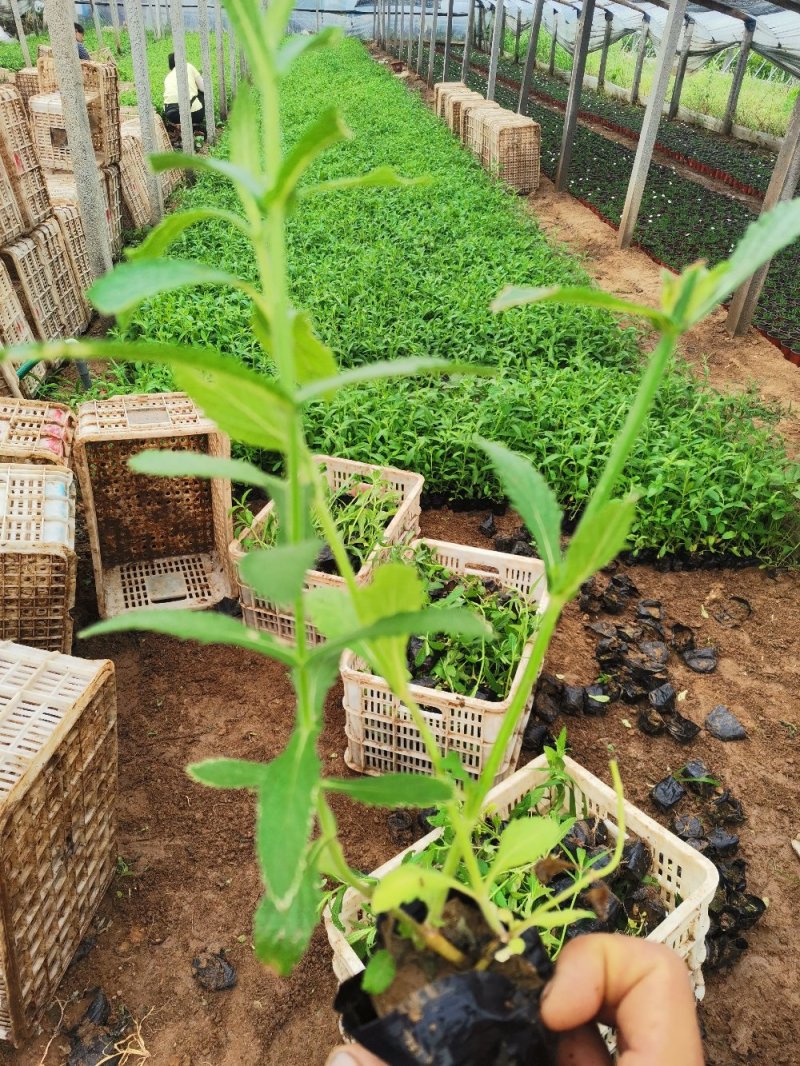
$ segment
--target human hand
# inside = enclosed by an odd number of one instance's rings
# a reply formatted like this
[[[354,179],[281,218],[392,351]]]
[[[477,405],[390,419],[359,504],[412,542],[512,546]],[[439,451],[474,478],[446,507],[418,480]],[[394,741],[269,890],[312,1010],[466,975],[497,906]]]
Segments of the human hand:
[[[598,1021],[616,1028],[620,1066],[703,1066],[704,1059],[696,1016],[694,996],[685,965],[668,947],[614,934],[594,934],[572,940],[559,955],[555,975],[543,991],[541,1003],[541,1018],[550,1029],[563,1034],[559,1046],[558,1066],[609,1066],[611,1058],[593,1023]],[[333,1050],[325,1066],[384,1066],[381,1060],[355,1044]]]

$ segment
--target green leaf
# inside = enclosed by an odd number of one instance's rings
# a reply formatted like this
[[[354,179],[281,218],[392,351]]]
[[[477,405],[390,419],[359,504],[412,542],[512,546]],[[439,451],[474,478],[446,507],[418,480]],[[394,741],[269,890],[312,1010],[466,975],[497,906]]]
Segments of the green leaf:
[[[395,868],[383,877],[376,888],[371,901],[373,912],[378,913],[397,909],[403,904],[418,900],[427,900],[433,895],[446,894],[451,886],[451,880],[438,870],[409,863]]]
[[[557,821],[551,818],[533,816],[514,819],[507,824],[501,834],[495,857],[489,872],[489,882],[495,882],[506,872],[517,867],[530,866],[551,852],[566,834],[574,820]]]
[[[577,592],[581,584],[614,559],[625,545],[634,518],[638,495],[631,494],[621,499],[610,500],[587,520],[585,516],[580,522],[566,552],[557,591],[567,599],[571,599]]]
[[[247,234],[247,228],[242,218],[231,211],[209,207],[201,207],[168,214],[156,227],[152,229],[138,246],[126,250],[126,256],[130,261],[157,258],[163,255],[180,236],[191,226],[211,220],[223,221]]]
[[[598,916],[592,911],[578,908],[564,910],[550,911],[537,917],[536,911],[525,921],[526,925],[538,926],[549,929],[563,927],[585,919],[594,920]]]
[[[337,654],[346,647],[357,651],[370,641],[382,637],[405,636],[424,636],[428,634],[445,634],[457,636],[464,640],[494,640],[494,632],[486,620],[464,608],[446,608],[432,607],[419,612],[402,612],[360,627],[354,614],[348,616],[355,627],[351,630],[343,630],[344,620],[339,617],[341,610],[347,610],[343,602],[350,599],[345,589],[314,589],[305,594],[315,625],[328,638],[328,643],[313,654]]]
[[[477,443],[492,461],[504,490],[535,540],[550,584],[555,583],[561,560],[560,536],[563,513],[554,494],[543,477],[527,459],[498,444],[479,439]]]
[[[292,198],[296,186],[305,171],[316,158],[328,148],[342,140],[352,138],[352,133],[345,124],[337,109],[332,107],[325,110],[305,128],[296,142],[285,156],[269,194],[269,199],[287,202]]]
[[[279,545],[267,550],[255,550],[248,553],[239,563],[239,569],[245,583],[252,587],[258,596],[281,606],[290,606],[302,592],[306,573],[312,567],[322,545],[319,539],[309,539],[298,543]]]
[[[293,350],[296,381],[301,384],[333,378],[337,373],[338,367],[332,351],[317,338],[310,317],[304,312],[293,311],[292,317]],[[273,350],[271,330],[266,319],[259,309],[255,309],[253,324],[254,331],[265,353],[272,358]]]
[[[225,159],[215,156],[199,155],[188,155],[174,151],[169,153],[157,154],[148,157],[151,168],[156,174],[176,169],[180,169],[213,174],[224,177],[236,187],[242,185],[253,198],[259,200],[264,194],[265,186],[247,171]]]
[[[258,790],[256,826],[256,847],[261,873],[269,898],[280,911],[287,908],[303,880],[302,858],[307,849],[314,819],[314,806],[320,778],[320,764],[315,745],[316,732],[294,732],[284,752],[265,767],[265,776]]]
[[[277,641],[269,634],[249,629],[237,620],[215,612],[199,612],[186,609],[143,609],[126,612],[88,627],[79,634],[81,640],[115,633],[133,631],[148,631],[205,644],[217,644],[238,647],[270,657],[290,666],[296,664],[296,655],[293,649]]]
[[[394,959],[387,949],[380,949],[371,956],[368,961],[361,979],[361,986],[364,991],[372,995],[378,995],[384,992],[391,986],[396,974],[396,967]]]
[[[425,186],[432,184],[430,176],[424,176],[413,178],[407,178],[400,175],[391,166],[383,165],[361,175],[333,179],[300,188],[297,195],[301,198],[306,198],[319,195],[325,195],[345,190],[365,188],[383,188]]]
[[[310,384],[298,392],[296,398],[298,403],[304,403],[343,387],[365,383],[373,380],[416,376],[423,374],[445,374],[453,376],[493,376],[496,372],[495,368],[466,363],[458,363],[434,357],[408,357],[371,363],[344,371],[333,377]]]
[[[101,314],[122,316],[132,311],[143,301],[167,292],[187,287],[209,284],[224,285],[251,292],[253,288],[231,274],[199,263],[174,259],[164,260],[152,260],[148,259],[119,264],[114,270],[98,279],[88,291],[89,298]]]
[[[299,56],[305,52],[335,45],[345,36],[340,28],[327,27],[312,35],[303,34],[293,35],[286,38],[278,53],[276,61],[276,68],[278,73],[281,77],[286,74]]]
[[[281,976],[287,976],[302,957],[318,924],[322,897],[318,874],[312,865],[306,863],[302,867],[297,889],[286,907],[278,907],[268,895],[262,898],[254,915],[253,930],[255,952],[258,959]]]
[[[509,286],[500,292],[491,305],[491,311],[500,312],[516,307],[538,303],[554,303],[584,307],[588,306],[596,307],[631,316],[642,317],[652,322],[658,327],[670,325],[670,319],[657,309],[623,300],[597,288],[583,287],[546,286],[541,287]]]
[[[204,478],[209,479],[226,479],[247,485],[256,486],[268,492],[272,479],[253,464],[246,461],[212,456],[194,452],[150,449],[137,453],[128,460],[128,466],[137,473],[155,476]]]
[[[379,777],[364,777],[344,779],[323,779],[322,789],[346,794],[358,802],[368,806],[390,808],[435,806],[449,802],[455,795],[452,785],[448,782],[427,776],[414,774],[386,774]]]
[[[260,137],[259,122],[256,102],[252,88],[248,82],[244,81],[238,87],[229,118],[230,155],[234,164],[255,177],[260,172]]]
[[[188,766],[187,771],[190,777],[200,783],[214,788],[231,789],[258,789],[264,781],[266,764],[246,760],[223,758],[207,760]]]

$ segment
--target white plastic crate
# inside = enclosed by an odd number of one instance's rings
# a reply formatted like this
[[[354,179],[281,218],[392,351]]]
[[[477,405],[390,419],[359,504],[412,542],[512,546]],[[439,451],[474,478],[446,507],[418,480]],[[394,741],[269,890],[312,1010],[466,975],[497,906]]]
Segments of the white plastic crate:
[[[708,909],[718,884],[718,872],[710,860],[685,843],[631,803],[625,800],[626,830],[645,840],[652,850],[653,862],[650,874],[657,882],[660,895],[669,911],[668,917],[646,938],[650,941],[667,944],[686,962],[697,1000],[703,998],[705,987],[701,968],[706,956],[705,942],[710,923]],[[566,770],[573,781],[576,810],[583,816],[595,815],[605,820],[611,836],[616,839],[616,795],[610,787],[570,758],[565,758]],[[547,761],[543,754],[489,792],[487,809],[504,817],[531,791],[547,779]],[[333,953],[333,970],[342,982],[365,968],[342,931],[334,923],[328,907],[324,914],[326,930]],[[378,880],[401,864],[406,855],[419,853],[441,835],[442,829],[435,829],[370,874]],[[363,897],[351,888],[345,893],[340,918],[347,932],[364,919]],[[539,814],[546,809],[540,804]]]
[[[385,680],[371,673],[352,651],[346,651],[342,658],[340,671],[344,687],[345,727],[348,743],[344,758],[351,770],[374,775],[402,772],[431,773],[431,760],[408,710],[393,693]],[[410,690],[443,754],[457,750],[468,773],[478,777],[495,743],[507,711],[519,687],[532,650],[533,639],[527,641],[507,697],[501,701],[483,700],[411,683]],[[506,588],[513,589],[542,608],[547,604],[547,593],[544,567],[541,560],[428,539],[417,542],[433,547],[437,560],[456,574],[493,578]],[[533,699],[532,691],[498,772],[498,781],[509,774],[515,766]]]

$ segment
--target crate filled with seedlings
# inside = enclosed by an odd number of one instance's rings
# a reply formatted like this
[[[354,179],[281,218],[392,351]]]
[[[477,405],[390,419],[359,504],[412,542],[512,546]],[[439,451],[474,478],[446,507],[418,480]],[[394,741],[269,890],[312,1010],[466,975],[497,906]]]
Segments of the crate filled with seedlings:
[[[328,487],[330,507],[341,534],[358,582],[363,585],[368,582],[375,564],[385,553],[386,547],[418,536],[423,477],[416,473],[320,455],[317,459],[324,471]],[[273,503],[269,502],[253,519],[239,508],[241,527],[230,547],[231,564],[236,576],[244,620],[252,628],[272,633],[289,642],[295,640],[295,622],[293,610],[259,598],[242,576],[240,564],[248,552],[274,546],[277,533],[277,518]],[[340,587],[344,584],[330,549],[326,546],[319,555],[315,567],[306,573],[306,587]],[[307,628],[308,640],[318,644],[323,638],[310,623]]]
[[[146,395],[126,395],[85,403],[78,407],[73,457],[84,503],[100,616],[107,617],[138,608],[210,607],[231,595],[227,550],[232,537],[230,482],[195,478],[155,478],[137,474],[127,466],[129,458],[146,449],[184,450],[219,457],[230,456],[230,440],[182,393]]]
[[[90,661],[5,642],[0,643],[0,899],[0,944],[0,1039],[18,1045],[33,1036],[90,924],[116,869],[115,809],[117,783],[116,703],[113,664],[108,661]]]
[[[548,602],[544,569],[541,560],[426,539],[414,543],[406,557],[417,568],[433,606],[465,607],[485,618],[499,636],[487,644],[463,641],[452,635],[410,639],[406,656],[411,677],[410,691],[442,753],[457,752],[470,775],[480,775],[529,660],[539,612]],[[392,692],[386,680],[373,674],[354,652],[347,651],[341,661],[347,743],[345,761],[351,769],[374,775],[403,772],[432,772],[432,763],[409,711]],[[497,781],[514,771],[533,698],[531,694],[500,766]]]
[[[69,408],[62,404],[36,400],[4,398],[0,402],[0,463],[29,463],[62,466],[69,469],[74,429],[74,420]]]
[[[606,881],[593,881],[590,888],[570,898],[570,887],[594,865],[600,872],[609,862],[617,840],[617,799],[614,790],[563,753],[562,742],[516,772],[489,792],[484,817],[473,833],[473,848],[480,864],[492,864],[501,827],[514,819],[542,816],[556,823],[553,830],[557,843],[506,874],[491,885],[492,902],[518,916],[529,915],[534,907],[564,893],[563,906],[588,910],[595,914],[566,926],[541,926],[542,942],[550,958],[555,958],[565,943],[576,936],[598,931],[620,932],[668,945],[686,962],[697,999],[704,997],[703,965],[710,904],[717,888],[719,874],[710,860],[625,800],[625,842],[619,865]],[[341,890],[326,910],[325,921],[336,975],[341,982],[361,972],[375,945],[375,920],[364,898],[353,889]],[[378,880],[405,862],[437,868],[452,837],[452,829],[441,824],[370,875]],[[462,861],[455,875],[458,880],[467,881]]]

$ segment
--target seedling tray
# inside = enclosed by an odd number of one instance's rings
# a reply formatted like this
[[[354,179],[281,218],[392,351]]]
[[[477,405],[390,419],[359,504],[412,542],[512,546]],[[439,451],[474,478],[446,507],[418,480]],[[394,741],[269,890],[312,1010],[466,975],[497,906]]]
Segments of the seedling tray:
[[[74,430],[74,420],[69,408],[62,404],[11,398],[0,400],[0,462],[27,463],[62,466],[69,468]]]
[[[19,211],[27,230],[32,229],[50,215],[50,207],[41,167],[37,158],[24,105],[17,89],[8,85],[0,85],[0,157],[13,187]]]
[[[11,464],[0,464],[0,640],[14,639],[29,646],[66,653],[71,649],[73,630],[72,612],[75,602],[77,560],[74,549],[75,531],[75,491],[72,472],[55,466]]]
[[[32,232],[31,236],[39,249],[42,261],[47,265],[53,292],[56,298],[65,334],[69,336],[78,336],[86,330],[91,316],[89,307],[78,281],[59,223],[55,217],[50,217]]]
[[[25,308],[28,320],[37,336],[44,341],[57,339],[64,335],[64,325],[59,309],[57,297],[48,265],[42,254],[42,246],[31,236],[25,236],[4,248],[0,253],[12,279],[15,283],[15,288]]]
[[[371,673],[352,651],[346,651],[342,657],[340,671],[344,687],[345,730],[348,742],[344,760],[352,770],[373,775],[403,772],[431,773],[431,760],[408,710],[393,693],[384,679]],[[493,747],[510,704],[520,686],[533,646],[531,639],[526,644],[506,698],[501,701],[484,700],[411,683],[410,692],[420,709],[443,755],[457,751],[466,769],[474,778],[480,774]],[[541,608],[547,605],[547,592],[543,565],[540,560],[428,539],[419,542],[432,548],[438,561],[457,575],[477,575],[495,580],[505,587],[516,591]],[[497,782],[512,772],[520,753],[523,734],[533,701],[532,690],[526,702],[525,710],[511,739],[498,772]]]
[[[128,395],[83,404],[78,408],[74,460],[85,508],[100,616],[107,617],[138,608],[210,607],[231,594],[227,550],[232,537],[230,482],[192,478],[153,478],[136,474],[128,466],[128,458],[143,450],[155,448],[198,452],[218,457],[230,456],[230,440],[182,393],[150,395]]]
[[[650,845],[654,861],[650,874],[657,882],[660,895],[669,912],[668,916],[646,939],[669,946],[686,962],[697,1000],[703,998],[705,987],[701,968],[706,955],[705,940],[710,924],[708,908],[718,885],[718,872],[710,861],[629,802],[625,801],[626,829]],[[345,893],[340,917],[345,933],[335,925],[328,907],[323,915],[333,954],[333,970],[341,982],[362,971],[363,965],[345,935],[366,917],[363,898],[351,888]],[[572,759],[565,758],[566,770],[574,783],[573,795],[579,816],[595,815],[604,819],[612,837],[616,838],[616,797],[612,789]],[[547,760],[544,755],[525,766],[490,791],[486,807],[504,818],[530,792],[548,778]],[[437,828],[374,871],[371,876],[379,879],[401,864],[407,855],[419,853],[439,837],[443,830]],[[565,797],[565,810],[570,798]]]
[[[317,460],[323,467],[332,493],[359,477],[379,474],[391,488],[401,494],[401,501],[395,514],[384,533],[385,544],[390,545],[419,534],[420,503],[424,478],[416,473],[326,456],[316,456]],[[249,534],[246,530],[230,544],[231,567],[236,576],[244,621],[252,628],[272,633],[287,642],[295,642],[295,619],[293,611],[262,599],[242,580],[239,564],[247,553],[246,544]],[[344,578],[309,569],[306,573],[305,588],[326,587],[344,587]],[[381,546],[377,545],[356,576],[358,584],[368,584],[374,567],[383,554]],[[254,519],[251,528],[256,533],[265,525],[273,511],[274,504],[270,501]],[[307,627],[307,638],[314,643],[321,643],[324,639],[310,623]]]
[[[151,210],[149,200],[147,182],[147,167],[141,139],[125,133],[122,137],[122,150],[120,168],[123,200],[135,228],[142,228],[151,224]]]
[[[95,280],[95,275],[90,264],[83,225],[79,209],[75,206],[55,206],[53,213],[61,232],[72,266],[75,277],[80,291],[84,296]]]
[[[114,873],[116,856],[114,811],[117,785],[116,705],[113,663],[106,661],[89,661],[4,642],[0,644],[0,898],[3,902],[0,917],[0,1038],[17,1046],[33,1036],[93,918]]]
[[[18,206],[13,186],[9,177],[2,159],[0,159],[0,245],[7,243],[24,233],[25,228],[20,210]]]

